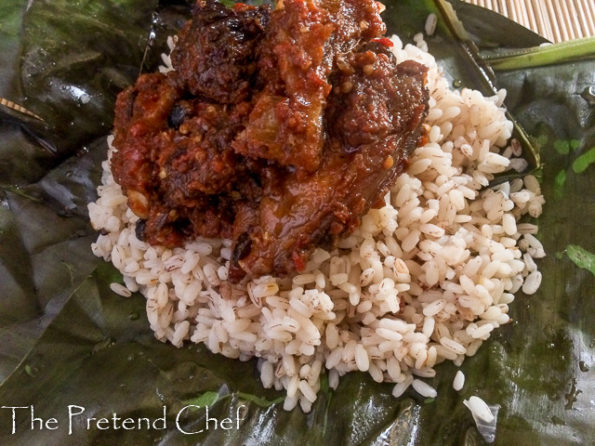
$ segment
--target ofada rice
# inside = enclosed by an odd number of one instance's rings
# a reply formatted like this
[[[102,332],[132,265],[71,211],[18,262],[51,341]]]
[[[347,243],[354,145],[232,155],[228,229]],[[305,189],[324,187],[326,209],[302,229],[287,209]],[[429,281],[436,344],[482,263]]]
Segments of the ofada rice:
[[[337,388],[340,376],[355,370],[369,373],[375,381],[394,383],[393,395],[400,396],[411,386],[423,396],[434,397],[437,391],[422,380],[436,375],[435,366],[446,359],[460,365],[466,357],[474,354],[495,328],[509,322],[508,307],[519,289],[530,295],[538,289],[542,277],[533,259],[546,255],[531,223],[517,223],[523,215],[539,216],[544,200],[537,180],[530,176],[485,189],[496,173],[525,167],[518,142],[507,146],[513,127],[501,106],[505,93],[487,98],[472,90],[452,91],[419,34],[415,39],[417,46],[403,46],[398,37],[392,37],[397,60],[415,59],[429,66],[430,104],[428,142],[413,153],[408,167],[385,198],[385,207],[369,211],[359,228],[331,252],[318,248],[310,258],[305,272],[290,278],[261,277],[238,287],[226,283],[231,247],[229,240],[195,240],[183,248],[169,249],[149,245],[135,238],[135,225],[138,219],[127,207],[126,201],[105,160],[98,200],[88,206],[92,226],[101,233],[92,247],[94,254],[112,262],[123,275],[123,284],[113,285],[111,290],[126,297],[137,290],[145,296],[148,321],[157,338],[179,347],[186,341],[205,344],[210,351],[245,361],[256,356],[263,386],[287,391],[283,407],[289,411],[299,404],[308,413],[319,389],[321,373],[327,373],[331,388]]]

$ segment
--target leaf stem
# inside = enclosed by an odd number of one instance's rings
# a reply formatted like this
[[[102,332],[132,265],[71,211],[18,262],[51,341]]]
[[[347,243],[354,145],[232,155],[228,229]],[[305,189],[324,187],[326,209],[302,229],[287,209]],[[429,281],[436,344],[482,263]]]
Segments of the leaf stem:
[[[595,58],[595,37],[589,37],[553,44],[547,44],[520,50],[515,50],[507,54],[494,56],[485,56],[484,60],[489,63],[494,70],[500,71],[520,69],[543,66],[577,60]]]

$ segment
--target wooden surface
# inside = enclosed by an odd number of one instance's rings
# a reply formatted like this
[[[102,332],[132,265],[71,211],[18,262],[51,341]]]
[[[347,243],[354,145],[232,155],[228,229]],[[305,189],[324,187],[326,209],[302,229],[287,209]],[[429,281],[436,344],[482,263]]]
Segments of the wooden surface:
[[[595,35],[595,0],[464,0],[469,3],[488,8],[509,18],[538,33],[553,42],[557,42],[591,36]]]

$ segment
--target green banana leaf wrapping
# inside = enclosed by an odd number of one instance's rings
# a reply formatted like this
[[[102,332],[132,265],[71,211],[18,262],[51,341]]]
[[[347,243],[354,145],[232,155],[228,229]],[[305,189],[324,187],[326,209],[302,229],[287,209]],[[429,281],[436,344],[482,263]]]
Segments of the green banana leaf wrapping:
[[[498,88],[508,89],[507,107],[528,134],[533,150],[540,152],[543,165],[540,174],[547,203],[538,224],[548,256],[538,263],[544,279],[539,292],[529,297],[519,293],[510,310],[513,323],[498,330],[462,368],[467,380],[463,392],[454,392],[451,385],[456,369],[452,364],[442,364],[431,384],[438,389],[438,398],[426,401],[412,391],[397,399],[391,396],[392,385],[374,383],[368,375],[353,373],[344,377],[335,392],[325,382],[310,414],[282,411],[282,393],[262,389],[253,361],[242,363],[214,355],[199,346],[189,345],[180,349],[155,341],[148,327],[142,295],[127,300],[110,292],[109,283],[120,278],[115,269],[92,256],[89,246],[95,236],[86,216],[86,204],[94,198],[106,149],[105,136],[110,130],[116,93],[134,81],[140,70],[154,71],[167,34],[174,34],[190,11],[184,1],[131,0],[10,0],[0,5],[0,96],[20,104],[44,119],[43,123],[0,106],[0,407],[0,445],[296,445],[485,445],[463,400],[474,394],[499,407],[495,445],[594,445],[595,424],[595,320],[594,295],[595,171],[593,151],[595,144],[594,100],[595,64],[592,60],[489,74]],[[439,15],[437,33],[426,41],[455,84],[486,90],[480,67],[469,58],[464,45],[453,34],[436,2],[428,0],[388,0],[384,17],[391,33],[397,33],[406,41],[422,29],[429,12]],[[501,49],[539,45],[543,40],[527,30],[488,11],[453,1],[454,8],[478,50],[497,54]],[[83,425],[84,418],[113,416],[158,419],[166,406],[166,428],[103,430]],[[206,405],[211,417],[234,420],[233,429],[205,429]],[[30,405],[38,418],[57,418],[58,430],[31,423]],[[69,427],[68,405],[86,411]],[[204,409],[183,411],[176,426],[177,411],[192,403]],[[243,420],[235,426],[238,409]]]

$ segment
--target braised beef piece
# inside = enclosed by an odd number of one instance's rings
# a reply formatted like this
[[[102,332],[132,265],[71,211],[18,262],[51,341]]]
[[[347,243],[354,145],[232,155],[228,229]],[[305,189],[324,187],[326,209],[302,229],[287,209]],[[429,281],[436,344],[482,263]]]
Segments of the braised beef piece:
[[[229,275],[232,281],[267,274],[284,274],[304,268],[307,255],[317,244],[331,242],[353,230],[370,207],[382,204],[382,198],[406,164],[408,154],[418,142],[429,99],[425,86],[425,67],[412,61],[397,65],[382,36],[385,30],[375,0],[283,0],[274,11],[239,4],[231,10],[212,0],[197,2],[193,17],[182,30],[172,57],[175,72],[139,76],[136,85],[119,94],[116,106],[114,152],[111,165],[115,179],[127,194],[130,208],[141,218],[136,235],[153,244],[176,247],[198,236],[231,238],[234,243]]]
[[[269,11],[267,7],[254,7],[238,3],[232,10],[219,3],[211,0],[197,2],[192,19],[184,27],[171,57],[179,81],[192,95],[199,95],[210,101],[229,104],[237,103],[248,99],[251,93],[251,86],[256,70],[257,61],[255,52],[256,46],[262,37],[268,21]]]
[[[259,189],[251,179],[243,179],[249,174],[231,148],[231,142],[243,125],[251,108],[248,102],[233,105],[206,103],[198,99],[181,99],[182,94],[171,75],[149,74],[140,77],[135,86],[120,94],[116,103],[115,133],[114,146],[118,149],[112,156],[111,166],[115,179],[122,187],[127,196],[130,208],[145,221],[142,236],[150,243],[171,246],[183,244],[184,240],[198,235],[206,237],[231,237],[236,205],[246,195],[250,201],[259,200]]]
[[[362,40],[381,36],[385,31],[375,0],[324,0],[320,1],[288,1],[272,13],[266,36],[260,47],[259,69],[261,82],[265,87],[257,96],[245,131],[240,134],[234,143],[234,149],[239,153],[252,157],[273,160],[284,166],[293,166],[310,173],[319,167],[325,142],[324,113],[328,96],[332,88],[329,80],[334,64]]]
[[[155,159],[159,169],[160,189],[170,202],[186,206],[186,199],[192,199],[198,192],[210,195],[229,191],[238,172],[238,157],[232,149],[231,144],[238,131],[242,129],[251,107],[246,101],[236,105],[226,105],[207,103],[196,100],[185,100],[175,103],[173,111],[180,106],[187,110],[184,119],[177,129],[168,129],[169,143],[160,150]]]
[[[338,72],[333,80],[336,87],[330,95],[325,120],[328,124],[328,137],[322,162],[317,171],[305,177],[296,172],[287,176],[273,188],[265,188],[258,212],[253,218],[248,235],[236,236],[234,256],[237,260],[230,272],[232,278],[240,278],[245,274],[254,277],[274,272],[278,274],[288,273],[305,264],[307,255],[311,249],[329,235],[336,237],[349,233],[360,224],[361,217],[375,204],[382,205],[382,198],[405,167],[408,155],[416,146],[421,133],[421,125],[427,112],[428,93],[425,87],[426,67],[414,62],[405,62],[397,65],[393,55],[382,43],[371,42],[366,44],[346,58],[342,73]]]
[[[128,198],[129,206],[135,214],[142,218],[147,218],[154,198],[153,191],[156,185],[153,160],[160,149],[169,143],[168,130],[168,118],[173,106],[180,96],[180,92],[171,80],[163,74],[156,73],[141,75],[134,86],[127,89],[119,94],[116,101],[113,145],[118,149],[112,157],[111,166],[115,181],[121,185]]]

